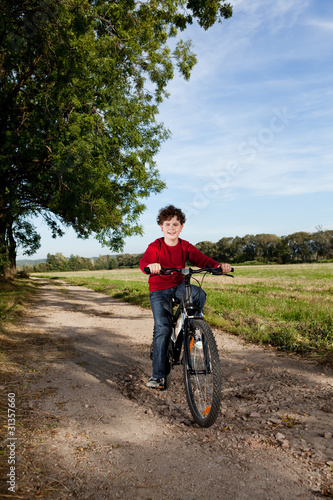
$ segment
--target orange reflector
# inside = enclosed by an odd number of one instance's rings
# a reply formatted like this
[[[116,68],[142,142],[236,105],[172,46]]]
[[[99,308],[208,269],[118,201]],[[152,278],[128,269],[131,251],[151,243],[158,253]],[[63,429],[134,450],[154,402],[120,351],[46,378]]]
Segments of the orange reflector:
[[[191,351],[192,350],[194,342],[194,338],[192,337],[190,341],[190,346],[189,344],[190,350]]]
[[[211,407],[212,406],[207,406],[203,413],[203,415],[206,415],[204,416],[208,415],[209,411],[210,413]]]

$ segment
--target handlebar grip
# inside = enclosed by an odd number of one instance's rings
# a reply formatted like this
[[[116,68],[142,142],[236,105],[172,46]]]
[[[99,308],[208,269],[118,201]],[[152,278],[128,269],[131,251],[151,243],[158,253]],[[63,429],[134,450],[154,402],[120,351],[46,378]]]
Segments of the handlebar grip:
[[[231,271],[232,272],[234,272],[234,268],[232,266]]]
[[[144,267],[144,272],[149,275],[151,272],[149,267]]]

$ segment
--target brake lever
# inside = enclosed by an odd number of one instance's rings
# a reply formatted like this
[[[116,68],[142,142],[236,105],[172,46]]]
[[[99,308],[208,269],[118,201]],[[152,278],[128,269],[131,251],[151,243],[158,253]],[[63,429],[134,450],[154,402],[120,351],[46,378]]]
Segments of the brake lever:
[[[162,267],[159,273],[151,273],[149,267],[144,267],[144,272],[149,275],[152,276],[170,275],[175,271],[173,270],[169,271]]]
[[[210,273],[214,276],[227,276],[233,278],[236,276],[227,273],[223,273],[221,272],[219,273]]]
[[[227,273],[223,273],[222,270],[218,272],[209,272],[213,275],[218,276],[226,276],[234,278],[234,275]],[[232,268],[231,272],[232,272],[235,270]]]

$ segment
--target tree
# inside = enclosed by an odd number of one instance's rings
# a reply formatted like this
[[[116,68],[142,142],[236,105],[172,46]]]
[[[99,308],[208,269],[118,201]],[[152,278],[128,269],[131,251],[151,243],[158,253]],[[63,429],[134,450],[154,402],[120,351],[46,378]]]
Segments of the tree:
[[[313,239],[313,251],[315,256],[315,260],[324,259],[331,259],[333,256],[333,230],[328,230],[324,231],[322,227],[320,226],[316,227],[317,231],[312,235]]]
[[[73,227],[79,237],[85,238],[94,234],[100,242],[114,250],[122,249],[125,237],[143,232],[137,220],[145,207],[143,200],[152,193],[160,192],[164,187],[155,165],[154,158],[161,144],[170,135],[163,125],[156,122],[159,104],[167,95],[166,86],[177,68],[187,80],[196,61],[189,41],[178,40],[172,51],[167,42],[195,20],[205,29],[232,15],[231,6],[224,0],[149,0],[142,2],[131,0],[114,1],[106,0],[0,0],[0,71],[1,79],[0,102],[0,272],[15,266],[16,250],[15,227],[20,227],[21,235],[28,216],[42,214],[54,237],[63,235],[61,224]],[[30,225],[30,239],[38,245],[38,234]]]
[[[68,269],[71,271],[87,270],[91,270],[94,269],[94,265],[91,259],[78,256],[79,255],[76,256],[72,254],[68,260]]]
[[[104,256],[100,256],[95,260],[94,265],[94,269],[97,270],[104,270],[116,269],[119,265],[117,258],[109,255],[102,255]]]
[[[135,267],[139,265],[139,262],[142,257],[143,254],[122,254],[117,256],[117,262],[118,260],[119,267]]]
[[[200,242],[195,245],[201,252],[210,257],[216,260],[218,260],[218,251],[217,244],[209,241],[204,241]]]
[[[274,234],[267,234],[259,234],[255,236],[256,246],[256,260],[266,262],[273,262],[277,260],[279,252],[278,250],[281,243],[281,238]]]
[[[312,252],[313,250],[311,240],[311,233],[300,231],[287,236],[291,257],[291,260],[295,262],[299,261],[300,262],[307,262],[311,260]]]
[[[218,254],[217,252],[218,257],[215,259],[221,262],[234,262],[234,251],[233,246],[234,238],[232,237],[223,237],[217,242]]]
[[[61,253],[52,254],[48,253],[47,256],[46,265],[48,270],[51,271],[69,271],[70,269],[67,258]]]
[[[257,253],[257,240],[255,236],[247,234],[242,239],[242,256],[239,261],[238,259],[239,262],[244,261],[251,261],[255,260]]]
[[[116,257],[110,257],[109,264],[108,270],[109,268],[109,270],[116,269],[120,266],[119,265],[118,261]]]
[[[104,256],[99,256],[94,262],[94,269],[97,270],[105,270],[109,269],[109,262],[110,256],[108,255],[102,255]]]

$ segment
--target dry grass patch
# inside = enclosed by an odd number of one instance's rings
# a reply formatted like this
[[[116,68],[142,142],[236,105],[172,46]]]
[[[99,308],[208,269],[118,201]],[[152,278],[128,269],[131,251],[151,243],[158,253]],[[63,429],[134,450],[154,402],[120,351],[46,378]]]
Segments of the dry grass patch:
[[[41,367],[41,362],[45,362],[68,358],[75,355],[75,350],[68,340],[27,328],[22,319],[26,314],[28,308],[38,289],[36,283],[26,280],[15,280],[8,283],[1,283],[0,290],[0,317],[1,321],[0,334],[0,435],[0,495],[16,498],[66,498],[67,494],[65,489],[60,485],[49,479],[33,466],[34,461],[32,457],[36,438],[57,425],[57,418],[44,412],[37,411],[30,402],[37,399],[53,396],[58,389],[52,386],[38,390],[31,390],[31,382],[39,377],[40,371],[46,369]],[[8,403],[8,394],[15,393],[16,405],[15,411],[16,463],[16,475],[18,488],[14,494],[9,494],[7,481],[8,465],[8,450],[7,446],[8,430],[8,417],[7,413]]]

